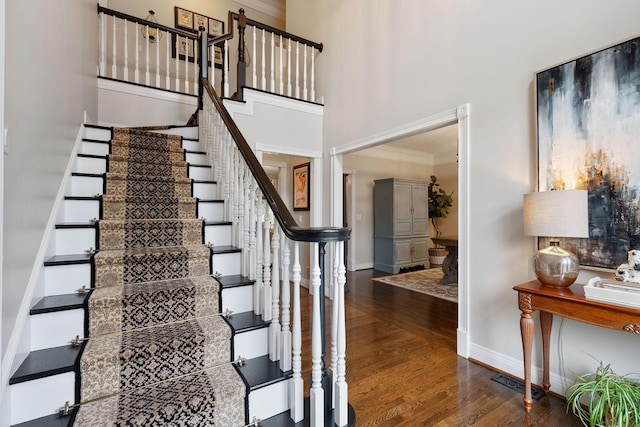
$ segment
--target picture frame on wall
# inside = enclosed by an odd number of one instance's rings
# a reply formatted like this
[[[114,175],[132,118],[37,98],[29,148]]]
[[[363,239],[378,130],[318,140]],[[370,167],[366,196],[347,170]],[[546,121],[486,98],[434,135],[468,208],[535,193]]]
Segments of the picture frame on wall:
[[[201,26],[206,30],[204,31],[208,33],[209,22],[209,18],[206,16],[198,14],[194,14],[193,25],[193,30],[197,32]]]
[[[224,22],[213,18],[209,18],[208,25],[209,36],[216,37],[223,35],[224,33]]]
[[[293,190],[294,198],[293,207],[294,211],[306,211],[310,210],[310,163],[305,163],[293,167]]]
[[[217,69],[218,68],[222,68],[223,62],[223,50],[221,47],[215,46],[214,49],[214,63]]]
[[[194,62],[194,50],[196,46],[196,40],[188,37],[178,36],[172,33],[171,51],[172,57],[181,60],[185,61]]]
[[[589,239],[562,238],[561,246],[577,254],[583,267],[614,269],[627,260],[629,249],[640,249],[640,172],[637,167],[637,160],[640,156],[640,85],[636,84],[640,61],[640,36],[536,73],[535,77],[536,95],[536,121],[538,160],[538,191],[588,189]],[[550,237],[539,239],[539,246],[547,247]]]
[[[189,30],[193,30],[194,20],[194,15],[191,11],[184,9],[175,6],[175,24],[176,28],[184,29]]]

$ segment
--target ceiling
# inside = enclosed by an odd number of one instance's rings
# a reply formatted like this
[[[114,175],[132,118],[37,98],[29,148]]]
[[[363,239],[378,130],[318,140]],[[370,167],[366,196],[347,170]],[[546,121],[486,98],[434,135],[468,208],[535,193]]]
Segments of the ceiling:
[[[458,129],[458,125],[455,124],[436,129],[423,133],[418,134],[389,143],[385,146],[420,152],[427,152],[435,155],[449,153],[457,151]]]

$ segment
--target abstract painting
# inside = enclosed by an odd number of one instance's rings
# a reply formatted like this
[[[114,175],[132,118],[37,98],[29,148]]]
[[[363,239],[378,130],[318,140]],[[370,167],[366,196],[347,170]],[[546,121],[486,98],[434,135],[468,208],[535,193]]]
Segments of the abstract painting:
[[[538,149],[538,191],[554,189],[587,189],[589,197],[589,239],[563,239],[562,245],[578,255],[583,266],[614,268],[627,260],[627,250],[640,248],[640,36],[536,74],[537,129]],[[541,241],[539,245],[546,245],[547,241]]]

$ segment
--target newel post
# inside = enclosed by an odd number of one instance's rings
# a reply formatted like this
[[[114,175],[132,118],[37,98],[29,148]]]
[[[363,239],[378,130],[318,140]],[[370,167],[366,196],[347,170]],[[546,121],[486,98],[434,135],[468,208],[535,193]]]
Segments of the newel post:
[[[199,37],[198,42],[199,46],[200,58],[199,77],[198,90],[198,109],[201,110],[203,109],[203,97],[204,87],[202,83],[203,78],[208,78],[208,36],[205,28],[201,26],[199,29]]]
[[[246,18],[244,9],[239,9],[238,26],[238,32],[239,36],[238,43],[238,53],[237,76],[237,89],[236,100],[243,101],[243,90],[246,83],[246,74],[245,51],[245,38]]]

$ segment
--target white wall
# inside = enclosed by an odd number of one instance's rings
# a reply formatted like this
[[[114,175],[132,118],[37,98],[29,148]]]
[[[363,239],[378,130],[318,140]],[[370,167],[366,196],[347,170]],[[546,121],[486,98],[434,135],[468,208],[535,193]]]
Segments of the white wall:
[[[6,2],[6,29],[4,115],[5,126],[8,130],[8,151],[4,158],[4,210],[2,316],[2,333],[1,354],[5,356],[24,294],[44,232],[45,227],[77,134],[85,113],[90,120],[97,120],[96,50],[97,42],[97,17],[95,1],[85,0],[23,0]]]
[[[521,2],[494,0],[489,2],[416,0],[374,0],[366,2],[355,0],[287,1],[287,30],[307,38],[323,42],[325,49],[318,57],[318,94],[325,99],[324,151],[470,103],[472,112],[470,118],[468,211],[469,279],[471,357],[517,375],[522,376],[522,354],[516,293],[511,289],[513,285],[532,279],[531,259],[534,252],[534,239],[523,236],[522,195],[534,189],[536,180],[536,154],[533,91],[533,73],[639,33],[640,2],[584,0]],[[562,385],[558,376],[593,368],[595,363],[587,354],[612,363],[618,373],[637,371],[637,356],[640,344],[636,336],[565,321],[560,340],[556,321],[552,346],[552,382],[557,390]],[[541,353],[536,341],[533,363],[540,368]],[[557,356],[559,346],[562,350],[564,365],[562,371]]]

